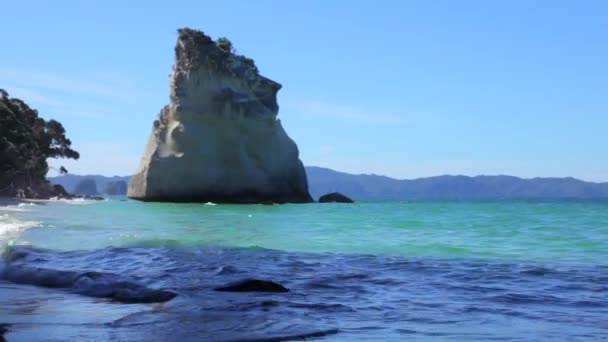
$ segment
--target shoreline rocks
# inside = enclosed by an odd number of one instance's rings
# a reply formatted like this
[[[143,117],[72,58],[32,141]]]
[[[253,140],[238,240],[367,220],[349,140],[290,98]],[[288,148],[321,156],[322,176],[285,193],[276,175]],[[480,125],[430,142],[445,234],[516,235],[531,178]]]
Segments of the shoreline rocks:
[[[170,103],[163,108],[153,126],[152,132],[139,168],[130,181],[128,192],[130,198],[145,201],[234,203],[311,203],[312,199],[309,193],[306,175],[296,144],[289,138],[277,117],[279,109],[276,96],[282,85],[261,75],[252,59],[235,54],[231,44],[227,39],[220,39],[216,42],[200,31],[185,28],[178,30],[179,35],[175,49],[175,61],[170,81]]]
[[[50,191],[38,191],[31,189],[27,191],[18,191],[15,196],[0,196],[0,205],[10,205],[32,201],[41,201],[57,199],[58,200],[74,200],[79,199],[100,201],[105,199],[104,197],[96,195],[81,195],[71,194],[66,191],[63,186],[57,184],[53,184]]]

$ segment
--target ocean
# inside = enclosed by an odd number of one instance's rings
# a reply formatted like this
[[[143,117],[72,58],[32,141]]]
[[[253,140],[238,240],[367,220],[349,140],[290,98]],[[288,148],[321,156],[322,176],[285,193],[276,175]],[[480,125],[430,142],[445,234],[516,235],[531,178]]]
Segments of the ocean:
[[[0,329],[8,341],[281,341],[302,340],[335,341],[595,341],[608,339],[608,201],[433,201],[365,202],[353,204],[233,205],[146,203],[115,198],[105,201],[54,201],[0,206]],[[246,278],[272,280],[290,289],[285,293],[248,292],[244,293],[218,292],[213,289]],[[178,295],[163,303],[144,303],[154,297],[167,290]]]

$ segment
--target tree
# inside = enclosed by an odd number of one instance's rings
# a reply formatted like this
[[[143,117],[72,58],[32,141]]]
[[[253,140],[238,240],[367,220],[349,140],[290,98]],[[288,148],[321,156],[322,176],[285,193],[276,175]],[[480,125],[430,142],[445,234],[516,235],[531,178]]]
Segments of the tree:
[[[60,158],[79,159],[79,153],[71,149],[71,141],[65,135],[65,130],[61,123],[52,119],[46,123],[45,130],[45,140],[43,146],[49,158]]]
[[[0,189],[10,188],[14,189],[17,184],[23,187],[29,187],[35,184],[44,184],[48,170],[47,158],[62,158],[79,159],[79,153],[71,148],[71,141],[66,137],[64,128],[61,123],[55,120],[46,121],[38,116],[38,112],[19,99],[10,97],[4,89],[0,89]]]

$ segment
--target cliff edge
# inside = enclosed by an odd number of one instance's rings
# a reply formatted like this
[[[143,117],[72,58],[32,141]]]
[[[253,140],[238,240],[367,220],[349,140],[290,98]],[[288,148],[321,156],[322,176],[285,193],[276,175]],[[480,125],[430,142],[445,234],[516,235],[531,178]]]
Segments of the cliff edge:
[[[158,119],[154,121],[153,129],[139,168],[130,181],[128,192],[130,198],[147,201],[240,203],[300,203],[311,202],[304,168],[300,160],[297,146],[287,135],[277,117],[279,108],[276,97],[280,84],[259,74],[254,61],[246,57],[235,54],[231,44],[227,39],[220,39],[216,42],[200,31],[185,28],[178,30],[179,35],[175,51],[175,61],[170,78],[170,103],[162,109]]]

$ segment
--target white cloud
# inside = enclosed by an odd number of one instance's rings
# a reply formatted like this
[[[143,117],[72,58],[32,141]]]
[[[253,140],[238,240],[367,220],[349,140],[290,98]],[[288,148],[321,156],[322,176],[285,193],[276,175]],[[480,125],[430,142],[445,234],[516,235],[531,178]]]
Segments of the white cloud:
[[[404,116],[404,115],[383,110],[372,109],[341,105],[318,101],[303,101],[289,102],[288,100],[288,105],[291,105],[306,113],[318,116],[339,118],[354,121],[362,122],[370,124],[393,125],[401,125],[409,123]]]

